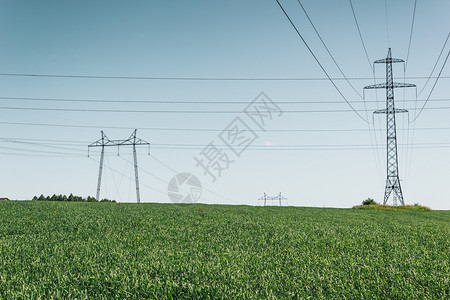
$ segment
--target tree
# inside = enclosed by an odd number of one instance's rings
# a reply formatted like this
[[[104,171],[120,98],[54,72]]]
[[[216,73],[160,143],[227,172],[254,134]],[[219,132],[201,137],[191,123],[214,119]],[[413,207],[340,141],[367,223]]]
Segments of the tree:
[[[42,201],[61,201],[66,202],[64,201],[77,202],[97,202],[96,198],[89,196],[86,198],[80,197],[82,196],[76,196],[71,193],[69,196],[64,195],[60,194],[60,195],[53,194],[52,196],[48,196],[46,197],[41,194],[39,197],[35,196],[34,195],[33,200]],[[114,200],[106,199],[102,199],[101,202],[115,202]]]

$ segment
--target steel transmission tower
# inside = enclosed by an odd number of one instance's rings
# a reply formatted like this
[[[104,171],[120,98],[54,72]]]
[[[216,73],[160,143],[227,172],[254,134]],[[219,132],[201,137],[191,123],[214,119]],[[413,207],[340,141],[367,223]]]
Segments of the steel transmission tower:
[[[140,139],[136,136],[137,129],[135,129],[131,136],[125,140],[110,140],[101,130],[101,138],[88,146],[88,157],[89,155],[89,149],[93,147],[101,147],[101,154],[99,168],[98,180],[96,197],[97,201],[100,201],[100,192],[102,175],[105,147],[112,146],[117,146],[119,150],[120,146],[132,146],[133,148],[134,167],[135,173],[135,179],[136,191],[137,203],[140,203],[140,194],[139,185],[138,168],[136,146],[146,145],[150,148],[150,143],[147,142]]]
[[[258,201],[264,201],[264,206],[266,206],[267,199],[271,198],[270,197],[269,198],[265,192],[264,195],[262,197],[258,198]]]
[[[404,113],[409,112],[405,109],[396,109],[394,103],[394,88],[416,87],[416,84],[398,83],[393,81],[393,75],[392,64],[404,62],[404,60],[392,58],[391,53],[391,48],[389,48],[387,58],[375,61],[374,63],[381,63],[386,64],[386,83],[371,85],[364,87],[364,89],[377,89],[382,88],[386,89],[386,109],[374,111],[374,114],[386,114],[387,146],[387,175],[384,199],[383,204],[386,204],[393,191],[394,205],[397,205],[397,199],[404,206],[404,202],[398,171],[398,159],[397,146],[396,125],[396,121],[395,117],[396,113]]]
[[[277,197],[276,195],[276,199],[278,199],[280,207],[281,205],[282,207],[282,200],[287,200],[287,198],[283,197],[282,196],[281,191],[278,195]]]
[[[287,198],[283,197],[282,196],[281,191],[277,196],[269,197],[265,192],[264,195],[262,197],[258,198],[258,201],[264,201],[264,206],[268,205],[267,204],[267,200],[271,200],[273,205],[273,201],[277,200],[279,201],[279,205],[282,206],[282,200],[287,200]]]

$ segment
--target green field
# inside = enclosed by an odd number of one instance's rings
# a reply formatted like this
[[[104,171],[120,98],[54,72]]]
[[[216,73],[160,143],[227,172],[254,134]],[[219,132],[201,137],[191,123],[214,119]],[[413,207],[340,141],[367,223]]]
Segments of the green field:
[[[342,209],[200,205],[84,203],[24,201],[2,201],[0,207],[0,299],[41,299],[154,298],[226,298],[230,299],[253,298],[284,298],[409,299],[413,298],[450,299],[450,211],[413,212]]]

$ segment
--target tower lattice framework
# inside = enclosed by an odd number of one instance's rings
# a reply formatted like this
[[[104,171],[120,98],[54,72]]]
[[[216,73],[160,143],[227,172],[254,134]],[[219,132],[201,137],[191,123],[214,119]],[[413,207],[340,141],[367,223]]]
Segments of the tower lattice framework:
[[[391,194],[394,193],[394,205],[397,205],[397,199],[404,206],[404,200],[401,186],[398,171],[397,133],[396,132],[396,113],[404,113],[409,112],[405,109],[396,109],[394,101],[394,88],[416,87],[416,84],[402,83],[394,82],[392,63],[401,63],[405,60],[392,58],[390,47],[388,50],[387,58],[375,61],[376,64],[386,64],[386,82],[367,86],[363,89],[377,89],[382,88],[386,89],[386,109],[374,111],[374,114],[386,114],[387,160],[387,175],[385,191],[383,204],[386,204]]]
[[[137,203],[140,203],[140,190],[139,185],[138,166],[137,157],[136,146],[140,146],[144,145],[150,147],[149,143],[137,137],[137,129],[135,129],[132,134],[128,139],[124,140],[110,140],[101,130],[101,138],[88,146],[88,150],[93,147],[101,147],[101,154],[100,158],[98,178],[96,198],[100,202],[100,192],[105,151],[105,147],[113,146],[114,147],[128,146],[132,146],[133,150],[133,154],[135,177],[136,195]],[[150,148],[149,149],[149,155],[150,153]],[[88,154],[89,157],[89,151]]]

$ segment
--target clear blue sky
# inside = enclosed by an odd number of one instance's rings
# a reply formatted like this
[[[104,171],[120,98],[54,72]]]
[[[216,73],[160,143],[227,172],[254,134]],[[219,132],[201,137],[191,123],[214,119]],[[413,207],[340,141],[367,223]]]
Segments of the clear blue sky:
[[[153,144],[150,157],[145,147],[138,149],[142,202],[168,202],[167,186],[175,171],[192,173],[198,176],[204,187],[201,202],[257,205],[264,192],[271,196],[282,192],[290,205],[305,206],[350,207],[370,196],[380,203],[383,199],[385,178],[385,117],[374,117],[375,123],[368,125],[353,112],[333,86],[289,23],[275,0],[253,1],[2,1],[0,5],[0,163],[0,196],[15,199],[30,199],[35,195],[62,194],[95,195],[97,182],[99,151],[95,150],[87,158],[87,145],[100,138],[101,129],[112,139],[126,139],[136,127],[139,137]],[[424,111],[415,122],[408,123],[408,115],[397,116],[400,172],[406,204],[420,203],[435,209],[450,209],[450,108],[450,66],[446,65]],[[395,81],[415,83],[419,93],[425,86],[416,103],[415,89],[395,90],[396,106],[410,110],[409,121],[413,119],[429,94],[450,47],[450,43],[446,46],[430,81],[425,85],[450,30],[450,2],[445,0],[417,1],[411,44],[406,69],[400,63],[394,66]],[[322,1],[302,0],[302,4],[338,64],[358,93],[362,94],[364,85],[374,84],[372,70],[362,46],[349,1]],[[266,132],[258,131],[258,140],[229,166],[214,183],[197,167],[194,158],[212,141],[220,145],[219,133],[238,116],[248,121],[242,111],[261,92],[267,94],[285,113],[267,124]],[[385,58],[389,46],[395,58],[407,59],[415,0],[353,1],[353,5],[370,61]],[[366,92],[366,103],[346,82],[326,51],[296,0],[282,0],[283,6],[317,57],[345,97],[363,117],[372,122],[372,111],[385,105],[385,90]],[[119,158],[115,148],[108,149],[101,196],[125,202],[135,201],[130,147],[121,149]],[[161,78],[173,79],[130,79],[17,76],[39,74]],[[200,78],[278,78],[307,80],[174,80],[179,77]],[[376,65],[377,82],[384,82],[385,66]],[[225,113],[166,113],[176,110],[229,112]],[[107,100],[124,102],[58,101],[54,99],[77,100]],[[95,110],[81,112],[70,109]]]

